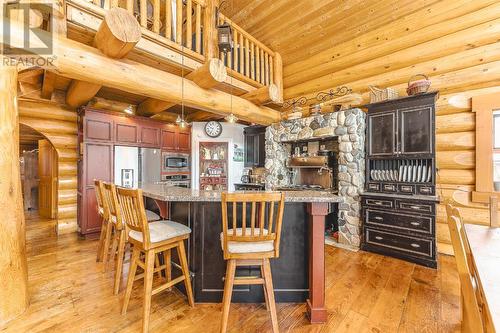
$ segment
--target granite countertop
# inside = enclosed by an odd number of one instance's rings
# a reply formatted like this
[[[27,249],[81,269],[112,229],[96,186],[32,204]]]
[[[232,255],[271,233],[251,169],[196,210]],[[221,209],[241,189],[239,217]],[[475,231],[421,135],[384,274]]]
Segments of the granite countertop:
[[[139,188],[143,189],[143,195],[157,200],[173,202],[221,202],[221,191],[211,191],[197,190],[170,186],[162,184],[142,184]],[[325,202],[334,203],[343,202],[343,199],[339,195],[324,191],[309,191],[285,191],[285,202]],[[244,191],[238,191],[238,193],[244,193]],[[251,191],[248,193],[255,193],[255,191]]]

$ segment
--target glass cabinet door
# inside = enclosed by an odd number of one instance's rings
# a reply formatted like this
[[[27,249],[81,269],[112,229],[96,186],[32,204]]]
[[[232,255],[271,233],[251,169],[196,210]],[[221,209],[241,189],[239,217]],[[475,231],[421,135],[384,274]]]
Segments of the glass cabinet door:
[[[432,153],[432,134],[433,130],[432,125],[432,111],[431,107],[425,107],[423,108],[405,110],[400,110],[399,116],[401,124],[400,125],[400,141],[399,152],[402,154],[415,154]]]
[[[391,112],[381,113],[376,113],[368,116],[369,145],[368,150],[368,156],[386,156],[395,154],[396,150],[396,123],[397,125],[396,116],[396,110]]]

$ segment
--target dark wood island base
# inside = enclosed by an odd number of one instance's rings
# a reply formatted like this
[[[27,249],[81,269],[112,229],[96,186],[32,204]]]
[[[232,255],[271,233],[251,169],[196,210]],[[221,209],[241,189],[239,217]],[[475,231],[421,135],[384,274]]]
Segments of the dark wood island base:
[[[285,205],[280,247],[280,258],[271,260],[276,302],[306,303],[308,317],[311,323],[325,323],[328,315],[325,306],[325,260],[324,253],[325,235],[325,219],[334,205],[330,205],[339,201],[335,195],[331,195],[331,201],[303,202],[289,198]],[[195,302],[220,303],[223,297],[225,271],[226,267],[220,243],[220,234],[222,230],[221,213],[221,203],[217,200],[204,201],[187,199],[176,201],[169,201],[154,195],[145,190],[144,195],[149,196],[156,201],[163,217],[189,226],[192,230],[187,246],[189,266],[193,280],[193,286]],[[232,302],[247,303],[264,303],[264,296],[262,287],[258,285],[235,286],[233,293]],[[260,276],[260,267],[240,267],[235,275]],[[172,254],[172,261],[177,262],[176,254]],[[180,274],[174,270],[172,278]],[[183,292],[183,286],[178,287]]]

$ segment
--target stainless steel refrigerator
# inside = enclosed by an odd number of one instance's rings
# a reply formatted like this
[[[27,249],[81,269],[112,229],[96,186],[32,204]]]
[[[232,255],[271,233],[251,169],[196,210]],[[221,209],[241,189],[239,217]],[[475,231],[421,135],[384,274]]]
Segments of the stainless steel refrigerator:
[[[135,188],[141,183],[150,183],[160,181],[161,175],[161,150],[159,149],[122,146],[114,146],[114,183],[119,186]]]

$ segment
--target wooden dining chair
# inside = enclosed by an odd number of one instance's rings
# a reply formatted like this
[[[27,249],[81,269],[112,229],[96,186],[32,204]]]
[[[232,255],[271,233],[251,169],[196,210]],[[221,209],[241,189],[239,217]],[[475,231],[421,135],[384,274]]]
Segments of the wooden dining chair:
[[[284,193],[222,193],[222,225],[221,242],[224,258],[227,262],[223,301],[221,332],[226,332],[232,293],[234,285],[242,285],[259,284],[263,285],[265,302],[271,316],[273,332],[279,331],[270,263],[269,258],[279,258],[279,250],[281,230],[284,207]],[[261,266],[261,276],[235,277],[236,266]],[[249,212],[250,219],[246,219]],[[228,218],[230,213],[232,217]]]
[[[108,230],[109,220],[109,213],[108,208],[104,206],[103,197],[103,181],[94,179],[94,186],[96,198],[97,208],[98,214],[102,221],[100,236],[98,245],[97,256],[97,262],[103,261],[103,259],[105,252],[107,256],[107,249],[109,249],[110,235],[111,230]]]
[[[479,293],[477,285],[477,281],[470,257],[470,246],[468,242],[462,220],[458,209],[451,207],[447,207],[448,219],[448,223],[460,280],[460,284],[462,299],[462,332],[479,333],[484,332],[481,311],[481,307],[479,299]]]
[[[191,232],[190,228],[179,223],[165,220],[148,223],[144,207],[142,189],[129,189],[118,187],[117,194],[120,210],[129,231],[128,238],[133,250],[123,305],[122,314],[126,313],[134,281],[144,277],[143,333],[148,331],[152,295],[156,294],[171,287],[176,284],[184,281],[189,305],[194,307],[194,301],[184,242],[189,236]],[[166,264],[155,268],[155,259],[156,255],[173,249],[177,250],[182,271],[182,275],[158,287],[152,290],[153,274],[166,268]],[[144,268],[144,273],[136,275],[137,266]],[[140,257],[144,253],[144,261]]]

